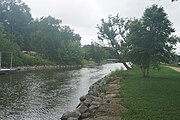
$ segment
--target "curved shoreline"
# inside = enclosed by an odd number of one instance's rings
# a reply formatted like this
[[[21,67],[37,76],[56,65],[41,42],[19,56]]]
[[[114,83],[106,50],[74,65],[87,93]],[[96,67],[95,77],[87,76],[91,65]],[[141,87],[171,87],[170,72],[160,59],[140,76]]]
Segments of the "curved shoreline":
[[[109,119],[115,120],[119,120],[120,118],[120,113],[128,110],[122,106],[120,102],[121,102],[122,98],[121,99],[119,95],[120,87],[120,82],[122,79],[123,78],[119,77],[111,79],[111,76],[109,75],[99,80],[89,87],[89,90],[87,94],[81,97],[80,98],[80,102],[78,106],[71,112],[66,112],[62,115],[61,120],[111,120]]]
[[[99,90],[102,85],[106,84],[107,75],[106,77],[105,75],[105,77],[99,80],[93,84],[89,87],[89,90],[87,94],[79,98],[80,100],[80,102],[76,108],[72,112],[68,111],[63,114],[61,118],[61,120],[82,120],[87,118],[94,114],[94,113],[100,105],[102,103],[103,99],[102,95]]]
[[[18,72],[29,71],[33,70],[37,70],[52,69],[67,69],[80,68],[83,66],[81,65],[43,65],[39,66],[26,66],[14,67],[12,68]]]

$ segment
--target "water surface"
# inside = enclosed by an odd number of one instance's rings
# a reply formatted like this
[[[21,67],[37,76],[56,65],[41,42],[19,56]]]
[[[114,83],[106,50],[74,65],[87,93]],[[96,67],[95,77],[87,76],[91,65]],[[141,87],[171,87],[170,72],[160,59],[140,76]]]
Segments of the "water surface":
[[[123,65],[119,63],[115,63],[113,64],[108,64],[91,68],[83,68],[76,70],[63,71],[61,70],[44,70],[24,72],[10,75],[1,75],[0,78],[0,120],[59,120],[63,113],[67,111],[72,111],[78,105],[79,101],[79,97],[86,94],[88,90],[90,85],[91,85],[98,80],[102,78],[111,72],[117,69],[121,69]]]

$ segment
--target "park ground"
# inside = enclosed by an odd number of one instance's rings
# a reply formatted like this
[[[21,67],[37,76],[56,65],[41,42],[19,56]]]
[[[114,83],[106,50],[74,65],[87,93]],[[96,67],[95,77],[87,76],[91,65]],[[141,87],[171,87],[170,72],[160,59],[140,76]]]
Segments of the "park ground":
[[[150,77],[146,78],[143,77],[139,68],[135,66],[133,69],[126,71],[118,71],[114,72],[109,76],[107,84],[104,91],[105,92],[104,103],[101,104],[95,115],[97,120],[180,120],[180,103],[179,105],[180,99],[180,72],[174,70],[174,69],[167,67],[161,67],[161,70],[150,70]]]

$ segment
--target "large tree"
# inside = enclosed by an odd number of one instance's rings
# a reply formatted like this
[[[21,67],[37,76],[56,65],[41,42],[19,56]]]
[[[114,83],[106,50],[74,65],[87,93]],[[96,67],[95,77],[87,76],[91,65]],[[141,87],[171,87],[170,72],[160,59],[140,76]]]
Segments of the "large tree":
[[[72,63],[73,64],[79,64],[80,62],[79,58],[80,59],[82,58],[81,53],[81,46],[80,42],[81,38],[80,35],[76,34],[69,26],[63,26],[61,25],[62,21],[53,17],[49,16],[47,17],[43,17],[39,19],[37,19],[31,23],[33,32],[32,31],[31,36],[30,45],[33,50],[39,53],[46,58],[47,58],[52,61],[63,64],[70,64],[71,61]]]
[[[0,22],[2,22],[3,23],[5,27],[5,31],[6,31],[8,36],[11,41],[15,42],[22,48],[23,48],[24,42],[25,38],[26,40],[28,26],[32,19],[31,12],[30,14],[30,9],[25,3],[20,0],[0,0]]]
[[[163,8],[158,6],[159,5],[152,5],[152,6],[146,9],[141,19],[133,21],[130,26],[130,31],[128,37],[128,44],[130,49],[129,56],[130,57],[132,62],[136,64],[140,65],[144,77],[150,76],[149,75],[149,70],[151,65],[154,67],[159,67],[161,61],[162,62],[168,62],[172,55],[173,46],[175,45],[177,41],[177,37],[172,35],[173,32],[175,32],[174,28],[172,28],[172,24],[168,18],[168,16],[165,12]]]
[[[6,38],[8,37],[7,36],[5,30],[4,32],[4,27],[2,23],[0,23],[0,51],[2,54],[2,66],[5,67],[10,67],[11,53],[13,54],[13,65],[19,65],[21,61],[20,60],[20,56],[21,52],[19,46],[15,43],[14,43]]]
[[[91,45],[87,45],[83,46],[84,52],[85,50],[84,59],[87,60],[92,60],[99,64],[104,60],[109,59],[107,58],[112,58],[115,56],[111,55],[110,56],[111,49],[107,47],[102,46],[101,44],[95,43],[92,42]]]
[[[109,16],[107,21],[106,22],[103,18],[101,21],[101,25],[98,25],[97,27],[99,31],[98,34],[98,38],[104,42],[104,43],[108,43],[114,50],[116,54],[117,55],[120,62],[128,69],[130,69],[126,62],[127,62],[126,56],[127,50],[125,44],[126,46],[126,39],[128,31],[128,26],[130,22],[130,20],[126,18],[120,18],[118,14],[117,16]]]

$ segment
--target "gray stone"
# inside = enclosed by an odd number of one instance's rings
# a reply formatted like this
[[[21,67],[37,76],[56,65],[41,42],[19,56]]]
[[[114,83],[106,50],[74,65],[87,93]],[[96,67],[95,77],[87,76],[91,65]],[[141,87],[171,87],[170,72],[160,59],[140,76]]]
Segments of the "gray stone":
[[[100,104],[100,102],[92,101],[91,105],[99,106]]]
[[[86,97],[89,98],[93,101],[100,102],[103,100],[99,97],[95,97],[97,96],[95,96],[90,95]]]
[[[98,108],[99,107],[95,105],[91,105],[93,106],[90,106],[88,110],[87,111],[87,112],[92,113],[94,113]]]
[[[81,104],[77,109],[81,114],[85,112],[88,108],[84,103],[81,103]]]
[[[85,101],[83,103],[88,107],[91,105],[92,101],[93,100],[89,97],[87,97]]]
[[[73,111],[70,115],[70,117],[79,118],[81,115],[82,114],[78,111],[77,110]]]
[[[86,95],[85,95],[81,97],[80,98],[81,103],[82,102],[86,100]]]
[[[92,91],[92,90],[88,92],[88,95],[93,95],[91,96],[99,97],[99,92],[95,90],[96,91]]]
[[[61,120],[67,120],[68,119],[70,114],[72,113],[68,111],[66,112],[62,115]]]
[[[82,119],[87,118],[91,115],[88,111],[87,113],[83,113],[81,116]]]
[[[78,118],[75,118],[71,117],[66,120],[78,120]]]
[[[81,115],[82,114],[78,111],[76,110],[72,112],[67,112],[62,115],[61,120],[66,120],[71,117],[74,118],[80,119],[79,118]]]
[[[88,95],[87,94],[86,99],[83,103],[88,107],[92,104],[93,101],[98,102],[102,102],[102,99],[99,97],[94,96],[90,95]]]

